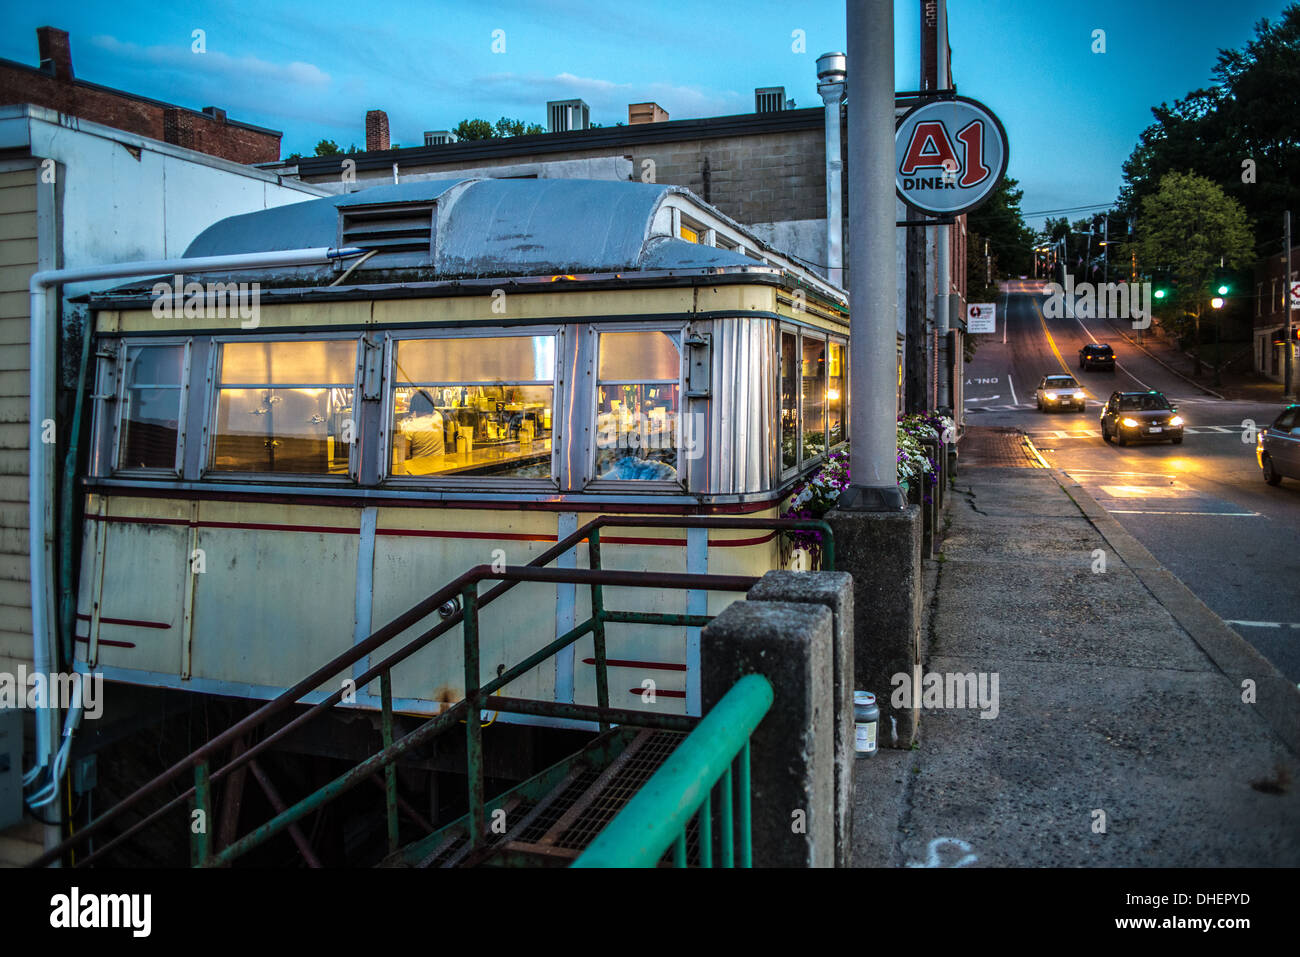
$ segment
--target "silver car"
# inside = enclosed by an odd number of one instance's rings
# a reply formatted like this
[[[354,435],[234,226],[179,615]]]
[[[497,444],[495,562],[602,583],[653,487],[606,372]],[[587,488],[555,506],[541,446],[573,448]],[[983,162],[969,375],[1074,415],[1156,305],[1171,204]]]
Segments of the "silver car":
[[[1071,375],[1050,374],[1043,377],[1036,391],[1036,406],[1041,411],[1077,408],[1080,412],[1085,409],[1086,394]]]
[[[1294,404],[1287,407],[1272,425],[1258,433],[1256,448],[1256,457],[1266,483],[1275,486],[1284,478],[1300,479],[1300,404]]]

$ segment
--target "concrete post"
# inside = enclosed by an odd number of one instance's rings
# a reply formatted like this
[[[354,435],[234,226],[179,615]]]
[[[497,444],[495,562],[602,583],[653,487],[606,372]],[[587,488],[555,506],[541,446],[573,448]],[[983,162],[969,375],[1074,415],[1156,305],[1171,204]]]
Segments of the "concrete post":
[[[833,660],[835,836],[835,867],[852,867],[853,763],[855,759],[853,704],[853,644],[854,640],[852,578],[845,572],[809,572],[769,571],[747,595],[749,601],[771,601],[823,605],[831,610],[833,617]]]
[[[830,867],[835,865],[833,686],[833,613],[822,605],[767,601],[735,601],[701,631],[701,669],[703,712],[707,713],[741,676],[752,673],[763,674],[773,685],[774,704],[751,738],[751,781],[754,866],[767,867]]]
[[[854,689],[875,692],[881,713],[880,746],[910,748],[918,733],[919,713],[918,708],[894,709],[890,699],[895,686],[891,679],[900,672],[913,680],[912,704],[919,703],[922,600],[922,519],[920,506],[912,505],[901,512],[879,513],[834,509],[825,516],[835,536],[837,570],[848,572],[854,581]]]

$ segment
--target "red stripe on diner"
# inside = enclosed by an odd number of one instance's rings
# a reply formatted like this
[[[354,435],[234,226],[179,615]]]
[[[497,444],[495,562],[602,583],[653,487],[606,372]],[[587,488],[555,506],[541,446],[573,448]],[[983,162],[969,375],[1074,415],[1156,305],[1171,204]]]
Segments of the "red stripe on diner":
[[[686,698],[686,693],[681,691],[663,690],[657,689],[650,693],[659,696],[671,698]],[[645,694],[648,689],[642,688],[629,689],[629,693],[640,696]]]
[[[169,629],[173,626],[167,623],[155,622],[143,620],[101,617],[100,622],[106,624],[127,625],[160,629]],[[81,621],[91,621],[91,616],[77,613],[76,618]]]
[[[623,659],[607,659],[607,665],[622,667],[639,667],[654,670],[679,671],[683,672],[687,671],[687,666],[683,664],[660,662],[651,662]],[[592,665],[596,663],[594,658],[582,658],[584,664]]]
[[[381,528],[376,530],[376,535],[410,537],[430,537],[498,540],[554,542],[558,540],[556,535],[520,533],[503,533],[439,530],[397,529],[387,529]]]
[[[359,534],[360,529],[355,527],[202,521],[196,523],[183,519],[87,515],[87,519],[108,523],[131,524],[173,525],[206,528],[264,530],[340,534]],[[554,542],[559,540],[556,535],[521,533],[511,533],[381,528],[376,531],[377,535],[397,537],[428,537],[462,539]],[[609,544],[684,547],[688,542],[684,539],[674,539],[628,536],[602,536],[602,541]],[[770,542],[778,533],[774,531],[755,538],[733,539],[708,539],[709,547],[740,547]]]
[[[100,638],[99,644],[102,645],[126,648],[132,648],[136,647],[134,643],[129,642],[109,640]],[[89,644],[89,637],[75,636],[75,641],[82,643]]]

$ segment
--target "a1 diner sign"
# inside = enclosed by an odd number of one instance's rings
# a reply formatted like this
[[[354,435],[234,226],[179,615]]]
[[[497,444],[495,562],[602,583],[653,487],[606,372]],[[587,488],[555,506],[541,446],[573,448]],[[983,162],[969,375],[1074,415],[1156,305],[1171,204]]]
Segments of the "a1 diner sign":
[[[931,100],[915,107],[903,116],[896,129],[896,186],[899,197],[916,211],[932,215],[955,215],[971,210],[985,201],[1002,179],[1007,167],[1009,149],[1006,133],[997,117],[981,103],[966,97],[955,96],[940,100]]]

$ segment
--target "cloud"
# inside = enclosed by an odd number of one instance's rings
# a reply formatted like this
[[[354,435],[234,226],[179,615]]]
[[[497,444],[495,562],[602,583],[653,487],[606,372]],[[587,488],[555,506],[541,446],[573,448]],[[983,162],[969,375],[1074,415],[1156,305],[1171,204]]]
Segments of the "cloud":
[[[277,83],[313,90],[327,89],[331,82],[330,75],[313,64],[300,61],[275,63],[253,56],[233,57],[219,51],[196,53],[188,46],[165,45],[145,47],[106,35],[98,35],[91,38],[91,44],[115,58],[121,63],[138,69],[147,66],[171,68],[197,73],[202,77],[240,82],[255,81],[259,86],[266,83]]]

